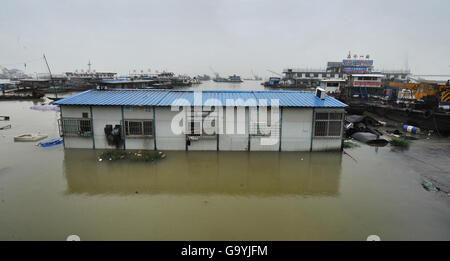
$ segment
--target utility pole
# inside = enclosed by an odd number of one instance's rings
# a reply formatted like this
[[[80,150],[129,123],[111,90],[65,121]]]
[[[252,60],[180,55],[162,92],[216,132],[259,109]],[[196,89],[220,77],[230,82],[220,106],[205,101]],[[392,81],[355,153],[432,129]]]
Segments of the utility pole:
[[[56,86],[54,86],[53,85],[53,79],[51,71],[46,58],[45,54],[43,54],[43,57],[46,63],[46,65],[48,69],[50,76],[50,82],[51,84],[49,85],[53,86],[53,87],[54,89],[55,94],[55,98],[57,98],[57,93]]]
[[[88,65],[88,72],[91,72],[91,65],[92,65],[90,61],[90,59],[87,65]]]

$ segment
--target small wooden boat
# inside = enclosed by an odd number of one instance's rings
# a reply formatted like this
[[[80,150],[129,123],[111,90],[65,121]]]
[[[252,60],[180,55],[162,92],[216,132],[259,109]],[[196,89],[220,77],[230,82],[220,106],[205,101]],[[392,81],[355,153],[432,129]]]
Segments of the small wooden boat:
[[[23,135],[16,136],[14,137],[14,141],[23,142],[29,142],[38,141],[48,137],[47,135],[35,134],[21,134]]]
[[[53,101],[57,101],[63,98],[57,97],[46,97],[49,99]]]

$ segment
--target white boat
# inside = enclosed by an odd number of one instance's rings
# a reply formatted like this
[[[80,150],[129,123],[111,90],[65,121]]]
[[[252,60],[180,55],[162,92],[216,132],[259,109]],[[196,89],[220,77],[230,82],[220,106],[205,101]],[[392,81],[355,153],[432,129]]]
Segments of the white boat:
[[[38,141],[44,139],[48,137],[47,135],[35,134],[21,134],[23,135],[16,136],[14,137],[14,141],[25,142],[29,142]]]

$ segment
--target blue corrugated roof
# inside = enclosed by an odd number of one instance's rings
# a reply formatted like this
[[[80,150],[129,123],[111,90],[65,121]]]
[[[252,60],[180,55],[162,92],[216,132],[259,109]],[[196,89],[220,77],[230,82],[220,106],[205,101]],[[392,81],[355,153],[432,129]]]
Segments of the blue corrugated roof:
[[[110,89],[106,90],[89,90],[57,101],[53,104],[62,105],[82,105],[119,106],[123,105],[132,106],[188,106],[192,105],[215,106],[248,106],[263,105],[260,101],[265,100],[268,106],[272,105],[272,100],[278,100],[279,106],[286,107],[347,107],[347,105],[329,96],[322,100],[315,96],[313,92],[297,91],[266,90],[256,91],[215,90],[205,90],[201,91],[187,90],[146,89],[145,89]],[[194,102],[194,98],[199,99]]]

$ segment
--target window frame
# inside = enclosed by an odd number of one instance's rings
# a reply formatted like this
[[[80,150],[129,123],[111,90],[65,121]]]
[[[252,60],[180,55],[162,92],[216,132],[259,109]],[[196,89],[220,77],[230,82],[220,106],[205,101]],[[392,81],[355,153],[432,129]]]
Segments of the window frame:
[[[342,138],[343,132],[343,126],[344,112],[336,111],[318,111],[314,113],[313,138]],[[339,135],[329,135],[330,133],[330,122],[339,122],[340,124],[339,131]],[[326,123],[325,135],[317,135],[317,123]],[[340,119],[331,119],[330,116],[332,114],[341,114]],[[327,119],[318,119],[318,114],[324,114],[326,113],[327,115]]]
[[[91,118],[86,118],[66,117],[62,117],[60,120],[60,136],[63,137],[92,137],[93,133],[93,123]],[[76,121],[76,126],[77,130],[75,131],[78,133],[71,132],[67,132],[65,125],[66,126],[65,120],[66,121]],[[89,121],[89,126],[90,130],[86,130],[82,131],[81,121]]]
[[[270,136],[272,135],[273,125],[272,127],[273,122],[272,115],[272,111],[270,107],[266,107],[266,115],[267,117],[261,119],[261,115],[262,116],[258,107],[256,120],[252,121],[250,121],[250,131],[249,129],[250,136],[261,137]]]
[[[267,124],[270,122],[264,121],[256,121],[250,123],[250,135],[256,137],[260,137],[271,136],[272,132],[271,125]],[[265,129],[260,127],[262,126],[267,127],[267,133],[262,133],[264,132],[260,131]]]
[[[201,108],[203,109],[201,110],[195,111],[194,107],[191,107],[190,110],[186,116],[186,126],[184,132],[184,134],[188,136],[203,137],[216,137],[218,133],[218,127],[217,129],[218,123],[218,117],[216,116],[212,122],[215,123],[210,127],[214,128],[214,134],[208,134],[204,132],[204,127],[205,119],[209,117],[211,113],[215,113],[216,107],[212,105],[210,109]],[[195,128],[196,123],[200,125],[200,128],[197,132]],[[201,113],[201,116],[195,114]]]
[[[123,136],[126,138],[153,138],[154,136],[154,120],[152,119],[125,119],[122,121],[123,131]],[[140,123],[141,133],[142,134],[129,134],[130,130],[129,123],[131,122],[135,123],[136,122]],[[151,134],[145,134],[145,122],[150,122],[151,130]]]

